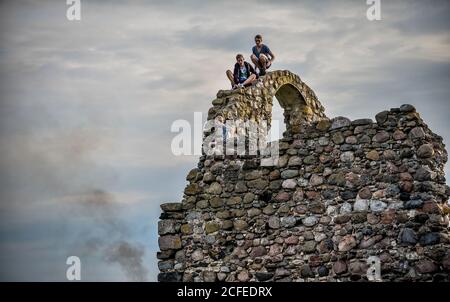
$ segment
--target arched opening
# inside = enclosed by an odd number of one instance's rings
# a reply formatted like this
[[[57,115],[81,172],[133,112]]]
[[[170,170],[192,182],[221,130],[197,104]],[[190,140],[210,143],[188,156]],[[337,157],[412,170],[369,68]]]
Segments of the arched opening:
[[[285,84],[280,87],[275,94],[275,97],[273,98],[272,113],[272,121],[277,119],[279,120],[280,138],[282,138],[284,132],[289,131],[296,130],[293,132],[297,132],[301,122],[304,118],[304,113],[307,112],[307,104],[304,98],[298,89],[294,86],[290,84]]]
[[[285,84],[279,88],[275,94],[275,96],[278,100],[280,103],[281,107],[282,107],[286,110],[287,110],[293,107],[302,106],[307,106],[306,102],[300,92],[297,88],[290,84]]]
[[[286,125],[284,119],[284,108],[282,108],[279,102],[276,98],[277,97],[273,97],[272,100],[272,114],[271,127],[269,133],[268,141],[277,141],[283,137],[283,134],[286,130]]]

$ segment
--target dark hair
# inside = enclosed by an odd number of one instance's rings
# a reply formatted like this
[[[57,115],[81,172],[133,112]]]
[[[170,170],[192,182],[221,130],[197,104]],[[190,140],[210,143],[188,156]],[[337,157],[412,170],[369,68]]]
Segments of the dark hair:
[[[262,36],[259,34],[257,34],[254,39],[256,40],[257,39],[261,39],[262,41]]]
[[[236,60],[240,59],[238,58],[243,58],[244,60],[244,56],[241,54],[237,54],[236,56]]]

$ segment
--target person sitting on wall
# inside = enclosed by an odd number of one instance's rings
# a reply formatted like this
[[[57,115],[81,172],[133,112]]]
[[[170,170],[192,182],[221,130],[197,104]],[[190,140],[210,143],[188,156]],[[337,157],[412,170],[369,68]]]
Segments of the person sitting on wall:
[[[249,86],[257,79],[257,75],[255,70],[249,63],[244,60],[244,56],[241,54],[237,54],[236,57],[237,62],[234,67],[234,73],[229,70],[226,71],[226,74],[231,83],[233,89]]]
[[[264,44],[262,44],[262,36],[259,34],[255,36],[255,42],[256,44],[252,49],[251,61],[255,64],[255,68],[259,68],[259,76],[264,76],[267,68],[268,69],[270,67],[273,62],[275,58],[275,56],[268,46]]]

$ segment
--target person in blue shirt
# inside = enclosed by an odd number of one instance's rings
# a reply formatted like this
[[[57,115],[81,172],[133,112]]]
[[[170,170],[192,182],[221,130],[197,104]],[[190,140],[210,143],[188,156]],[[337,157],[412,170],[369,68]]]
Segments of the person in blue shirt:
[[[275,56],[268,46],[262,43],[262,36],[259,34],[255,36],[255,42],[256,44],[252,49],[251,61],[255,64],[255,68],[259,68],[259,75],[264,77],[266,69],[270,67],[273,62],[275,58]]]
[[[229,70],[226,71],[226,74],[231,83],[233,89],[248,86],[252,84],[257,78],[257,74],[253,67],[249,63],[245,61],[243,54],[237,54],[236,57],[237,62],[234,67],[234,73]]]

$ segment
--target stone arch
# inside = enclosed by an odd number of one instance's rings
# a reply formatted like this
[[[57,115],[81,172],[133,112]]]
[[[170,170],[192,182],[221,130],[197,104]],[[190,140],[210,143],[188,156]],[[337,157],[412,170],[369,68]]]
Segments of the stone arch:
[[[266,120],[270,126],[272,111],[273,100],[274,96],[278,100],[285,111],[285,123],[288,132],[297,133],[301,130],[301,125],[307,123],[318,121],[327,118],[324,112],[324,108],[317,98],[314,92],[301,80],[299,76],[286,70],[276,70],[278,71],[269,72],[255,84],[249,87],[235,90],[222,90],[218,92],[217,97],[213,102],[214,107],[209,110],[208,115],[208,119],[213,119],[218,116],[222,116],[226,119],[233,119],[252,120],[257,121]]]

